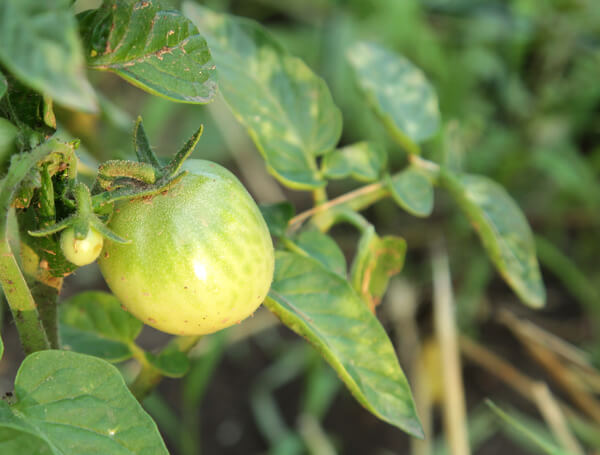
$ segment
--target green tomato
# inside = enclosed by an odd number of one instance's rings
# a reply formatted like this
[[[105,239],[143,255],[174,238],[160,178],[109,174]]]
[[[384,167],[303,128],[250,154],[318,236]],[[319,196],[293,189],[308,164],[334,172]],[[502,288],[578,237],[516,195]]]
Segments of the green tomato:
[[[252,314],[263,301],[271,285],[274,267],[274,254],[272,241],[266,224],[256,204],[238,179],[226,169],[213,162],[201,160],[188,160],[182,168],[189,173],[167,191],[150,197],[143,197],[117,203],[109,227],[117,234],[131,241],[131,244],[118,244],[108,240],[99,261],[101,271],[110,288],[132,314],[147,324],[167,333],[186,335],[197,335],[211,333],[239,322]]]
[[[60,246],[63,253],[67,260],[78,266],[83,266],[94,262],[99,256],[103,246],[103,236],[90,226],[87,236],[82,239],[76,239],[73,227],[70,227],[62,231],[60,238]]]

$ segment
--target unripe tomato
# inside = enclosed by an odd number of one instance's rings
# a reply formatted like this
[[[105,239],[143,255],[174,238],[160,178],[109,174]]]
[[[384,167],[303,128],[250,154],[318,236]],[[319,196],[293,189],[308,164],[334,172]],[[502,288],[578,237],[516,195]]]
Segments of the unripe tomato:
[[[241,321],[253,313],[263,301],[271,285],[274,266],[274,253],[271,238],[265,222],[256,204],[238,179],[226,169],[215,163],[202,160],[188,160],[182,167],[190,173],[164,193],[117,203],[109,227],[117,234],[132,242],[128,244],[120,244],[107,240],[99,262],[101,271],[112,291],[132,314],[147,324],[167,333],[186,335],[194,335],[211,333]]]
[[[103,237],[94,228],[90,227],[87,236],[83,239],[76,239],[74,233],[74,229],[70,227],[62,231],[60,238],[60,246],[63,253],[67,260],[76,265],[83,266],[94,262],[99,256],[103,246]]]

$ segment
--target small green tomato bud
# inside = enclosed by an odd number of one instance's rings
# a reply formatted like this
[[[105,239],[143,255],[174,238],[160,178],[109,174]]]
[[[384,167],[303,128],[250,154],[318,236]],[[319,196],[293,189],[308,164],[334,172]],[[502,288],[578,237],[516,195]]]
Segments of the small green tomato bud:
[[[60,243],[61,249],[64,255],[69,261],[78,266],[83,266],[92,263],[98,258],[103,246],[103,238],[99,232],[90,226],[87,236],[83,239],[79,240],[75,238],[74,229],[70,227],[61,232]]]

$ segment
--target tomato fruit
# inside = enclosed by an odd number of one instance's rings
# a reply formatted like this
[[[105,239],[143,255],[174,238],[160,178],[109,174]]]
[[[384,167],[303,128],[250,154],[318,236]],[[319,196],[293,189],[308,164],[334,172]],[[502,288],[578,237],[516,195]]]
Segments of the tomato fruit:
[[[90,227],[87,236],[83,239],[76,239],[73,227],[69,227],[62,231],[60,238],[60,246],[63,253],[67,260],[78,266],[83,266],[94,262],[99,256],[103,246],[103,237],[94,228]]]
[[[116,203],[113,216],[108,226],[118,235],[132,241],[128,244],[120,244],[107,240],[99,262],[102,273],[110,288],[132,314],[147,324],[167,333],[186,335],[196,335],[214,332],[241,321],[252,314],[263,301],[271,285],[274,266],[273,244],[266,224],[256,204],[239,180],[225,168],[213,162],[201,160],[187,160],[182,168],[190,172],[166,191],[155,195]]]

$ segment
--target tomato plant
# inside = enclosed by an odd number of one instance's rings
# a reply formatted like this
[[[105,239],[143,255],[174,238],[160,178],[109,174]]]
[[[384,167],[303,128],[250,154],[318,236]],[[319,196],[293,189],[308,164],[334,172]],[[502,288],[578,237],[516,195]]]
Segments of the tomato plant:
[[[414,438],[431,438],[432,421],[417,414],[424,396],[443,403],[445,426],[457,455],[467,443],[459,347],[486,366],[507,366],[459,335],[460,317],[473,321],[473,311],[453,311],[450,259],[468,262],[467,285],[486,287],[493,267],[516,298],[535,311],[546,305],[546,295],[535,244],[555,263],[571,264],[551,246],[534,237],[527,217],[508,190],[488,176],[483,157],[470,166],[462,160],[463,151],[493,108],[470,102],[465,88],[459,108],[451,92],[440,102],[435,86],[449,84],[431,64],[426,71],[395,49],[359,37],[385,41],[376,31],[354,33],[352,20],[323,13],[323,34],[336,51],[322,66],[336,74],[324,78],[280,41],[286,33],[274,34],[260,23],[185,1],[177,11],[159,0],[104,0],[100,2],[2,0],[0,7],[0,282],[25,355],[14,382],[14,393],[0,401],[0,454],[169,453],[151,413],[174,435],[181,425],[188,433],[175,445],[189,444],[197,428],[187,428],[154,391],[163,378],[184,378],[182,420],[196,412],[208,377],[226,344],[246,339],[278,323],[301,336],[315,351],[274,341],[277,360],[261,374],[264,382],[246,386],[261,433],[276,453],[334,453],[322,427],[323,417],[341,383],[369,414]],[[405,261],[420,271],[419,256],[431,258],[433,283],[425,293],[432,303],[434,341],[420,343],[412,293],[398,291],[398,277],[415,278],[404,270]],[[306,376],[297,434],[289,430],[268,394],[290,377]],[[94,267],[75,272],[96,259],[109,292],[89,289],[62,293],[65,281],[94,272]],[[409,385],[396,349],[410,352],[405,364],[416,376],[441,353],[441,383],[420,376]],[[520,136],[555,135],[553,117],[549,114]],[[520,89],[511,86],[506,108],[524,112]],[[563,173],[544,156],[535,162],[567,182],[580,179]],[[472,109],[475,113],[457,140],[455,115]],[[379,12],[380,21],[405,16],[405,2],[388,2],[395,15]],[[240,178],[220,164],[225,147],[232,152]],[[507,326],[524,338],[524,325],[501,312]],[[118,76],[135,103],[112,93]],[[158,348],[147,342],[161,339],[144,324],[173,336]],[[399,307],[381,305],[388,294],[406,297]],[[534,397],[535,382],[522,380],[518,392]],[[151,146],[161,128],[169,132],[166,144]],[[464,58],[496,61],[480,49]],[[170,148],[194,128],[196,132],[174,153]],[[378,212],[394,220],[386,228],[377,223]],[[515,165],[497,173],[506,184]],[[350,1],[353,12],[376,7]],[[590,404],[582,413],[598,417],[598,408]],[[301,7],[278,6],[303,17]],[[445,248],[447,238],[466,248]],[[513,422],[499,407],[489,407],[501,417]],[[551,454],[556,447],[533,440]],[[571,269],[571,281],[586,282]],[[593,289],[582,299],[595,303]],[[413,245],[421,255],[407,256]],[[541,409],[550,424],[558,422]],[[100,72],[88,79],[87,70]]]
[[[197,335],[211,333],[241,321],[253,313],[263,301],[271,284],[273,273],[273,247],[268,229],[256,204],[236,177],[220,165],[205,160],[188,160],[182,168],[189,173],[167,191],[151,196],[117,203],[109,226],[115,233],[131,241],[128,245],[108,241],[100,261],[100,268],[110,288],[131,313],[147,324],[166,332],[181,335]]]

